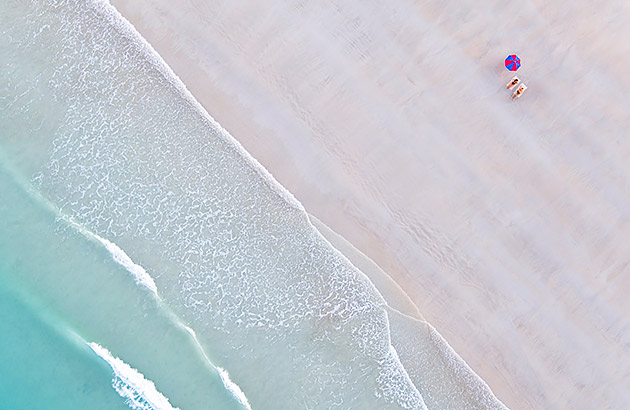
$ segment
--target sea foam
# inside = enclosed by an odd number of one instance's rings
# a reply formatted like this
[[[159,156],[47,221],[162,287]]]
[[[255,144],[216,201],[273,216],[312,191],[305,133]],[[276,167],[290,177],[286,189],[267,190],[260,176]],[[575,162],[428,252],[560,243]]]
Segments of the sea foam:
[[[134,262],[123,249],[113,242],[108,240],[89,230],[84,226],[77,222],[71,217],[65,214],[47,198],[43,196],[29,183],[23,180],[19,173],[9,166],[5,164],[5,169],[11,173],[12,178],[16,179],[20,185],[26,187],[25,191],[29,196],[54,214],[57,220],[62,221],[77,231],[85,237],[91,240],[98,242],[105,247],[115,261],[127,270],[133,277],[136,283],[147,288],[159,299],[156,283],[146,270],[140,265]],[[5,163],[4,159],[5,155],[0,150],[0,162]],[[37,176],[35,180],[37,183]]]
[[[153,279],[146,271],[143,267],[136,263],[116,244],[96,234],[90,233],[93,237],[105,246],[112,256],[114,260],[122,266],[132,274],[137,284],[143,286],[152,291],[155,296],[158,297],[157,287]]]
[[[173,407],[165,396],[159,392],[152,381],[148,380],[138,371],[120,359],[114,356],[105,348],[93,342],[89,342],[88,345],[94,352],[111,366],[115,376],[112,381],[112,385],[119,395],[124,398],[127,405],[134,410],[180,410],[176,407]]]
[[[246,409],[251,410],[251,407],[246,396],[239,386],[231,380],[228,373],[224,368],[218,367],[217,369],[225,387],[231,392]]]
[[[251,410],[251,407],[247,398],[245,394],[239,386],[235,382],[230,379],[229,374],[225,369],[216,366],[211,362],[200,343],[194,330],[187,326],[182,324],[183,328],[190,334],[198,348],[208,364],[215,368],[219,374],[224,385],[224,386],[246,409]]]
[[[153,279],[142,266],[136,263],[129,257],[125,251],[116,244],[104,238],[99,235],[88,230],[70,218],[61,214],[57,214],[60,219],[64,220],[86,237],[90,239],[95,240],[103,245],[111,255],[115,262],[119,264],[132,274],[136,283],[149,289],[155,296],[159,298],[157,287]]]

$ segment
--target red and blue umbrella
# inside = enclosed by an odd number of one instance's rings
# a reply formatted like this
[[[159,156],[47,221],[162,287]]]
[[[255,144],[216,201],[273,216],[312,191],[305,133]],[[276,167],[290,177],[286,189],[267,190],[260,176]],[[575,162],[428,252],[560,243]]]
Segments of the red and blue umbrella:
[[[509,55],[505,60],[505,66],[508,70],[513,71],[517,71],[521,64],[520,63],[520,58],[516,55]]]

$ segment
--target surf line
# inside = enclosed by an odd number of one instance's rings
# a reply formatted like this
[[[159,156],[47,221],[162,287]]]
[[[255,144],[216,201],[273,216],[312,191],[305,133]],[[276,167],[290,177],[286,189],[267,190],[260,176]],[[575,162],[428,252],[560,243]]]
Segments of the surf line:
[[[158,300],[160,305],[165,313],[171,317],[171,321],[175,324],[182,327],[192,338],[196,347],[203,358],[210,367],[218,372],[224,386],[243,407],[248,410],[252,410],[251,406],[245,394],[242,390],[235,382],[230,379],[228,371],[221,367],[217,366],[210,360],[193,329],[183,323],[179,317],[165,304],[159,296],[157,291],[157,287],[153,279],[146,271],[143,267],[135,263],[119,246],[95,233],[91,232],[81,225],[59,212],[58,215],[83,235],[99,242],[109,251],[115,261],[121,265],[134,276],[137,284],[144,286],[150,290]],[[90,346],[94,351],[94,346]]]
[[[74,218],[63,213],[62,209],[56,206],[36,189],[31,182],[26,180],[20,174],[10,167],[8,162],[3,160],[4,154],[0,149],[0,159],[5,169],[23,190],[29,196],[37,203],[41,204],[44,208],[51,212],[57,220],[65,222],[85,237],[99,243],[106,248],[116,263],[122,266],[132,275],[135,280],[136,284],[143,286],[152,292],[157,299],[160,300],[155,282],[143,267],[136,263],[116,244],[91,231],[74,220]]]
[[[88,230],[84,227],[71,219],[62,215],[63,219],[85,236],[89,238],[97,241],[103,245],[111,255],[114,260],[132,274],[136,283],[147,288],[154,294],[156,298],[161,299],[158,294],[157,287],[153,279],[142,266],[136,263],[129,257],[125,251],[116,244]]]
[[[225,387],[244,408],[251,410],[247,397],[237,384],[230,379],[227,370],[214,365],[206,353],[193,330],[184,324],[179,318],[158,295],[157,287],[153,279],[142,266],[137,264],[116,244],[92,232],[69,216],[63,213],[62,209],[56,206],[36,189],[32,182],[25,179],[11,166],[9,162],[4,160],[4,153],[0,146],[0,170],[4,169],[24,191],[29,197],[49,211],[57,220],[62,221],[88,239],[99,243],[106,248],[114,260],[133,275],[137,283],[149,289],[156,297],[160,306],[173,323],[185,330],[192,338],[198,350],[210,368],[217,371]],[[84,343],[89,344],[77,334],[77,339]],[[38,180],[37,175],[33,180]]]
[[[227,370],[215,365],[206,354],[193,329],[178,321],[178,324],[184,328],[191,336],[195,343],[199,351],[206,361],[212,368],[216,369],[222,381],[225,388],[232,393],[232,394],[239,403],[248,410],[252,410],[252,409],[246,396],[239,386],[233,381],[230,378]]]
[[[158,391],[153,382],[145,378],[143,374],[120,359],[112,355],[110,351],[96,343],[92,342],[85,342],[95,354],[108,363],[114,373],[114,378],[112,381],[112,385],[119,395],[125,399],[125,403],[131,408],[135,410],[181,410],[172,406],[168,398]]]

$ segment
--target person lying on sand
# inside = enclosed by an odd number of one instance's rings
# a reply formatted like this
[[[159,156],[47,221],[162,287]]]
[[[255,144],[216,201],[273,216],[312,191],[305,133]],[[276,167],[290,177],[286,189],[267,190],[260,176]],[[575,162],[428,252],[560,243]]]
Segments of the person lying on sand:
[[[512,88],[520,82],[520,79],[516,76],[512,78],[512,79],[505,87],[509,89]]]
[[[518,88],[512,95],[512,100],[513,100],[520,97],[524,92],[527,88],[524,84],[521,84]]]

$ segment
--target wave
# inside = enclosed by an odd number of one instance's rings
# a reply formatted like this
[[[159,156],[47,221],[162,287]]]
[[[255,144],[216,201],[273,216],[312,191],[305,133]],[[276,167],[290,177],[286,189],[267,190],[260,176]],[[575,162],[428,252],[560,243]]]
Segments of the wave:
[[[208,364],[217,370],[225,387],[246,409],[251,410],[251,407],[247,398],[245,394],[239,386],[234,382],[230,378],[228,372],[224,369],[213,364],[212,363],[206,354],[201,345],[194,330],[180,322],[181,326],[190,334],[198,348]]]
[[[29,197],[54,215],[57,221],[62,221],[77,232],[87,239],[101,243],[110,253],[113,259],[133,275],[137,284],[146,287],[160,300],[155,282],[143,267],[133,261],[124,250],[114,243],[89,230],[55,207],[50,201],[45,198],[28,182],[24,180],[6,160],[4,152],[0,148],[0,161],[3,170],[7,172],[14,181]],[[159,304],[161,308],[175,325],[182,327],[192,338],[195,346],[211,369],[217,371],[225,387],[244,408],[251,410],[251,406],[245,394],[239,386],[231,380],[227,371],[213,364],[200,343],[194,330],[184,324],[178,316],[165,304]],[[120,367],[127,364],[115,358],[104,348],[95,343],[88,343],[77,333],[71,329],[67,329],[68,334],[77,345],[88,344],[92,350],[112,365],[112,360],[118,360]],[[125,393],[126,389],[120,382],[116,382],[116,391]],[[129,367],[128,372],[136,371]],[[139,372],[138,376],[143,377]]]
[[[85,237],[98,242],[105,247],[115,261],[127,270],[133,276],[136,283],[148,289],[159,299],[157,287],[155,282],[148,272],[140,265],[134,262],[123,249],[116,244],[91,231],[87,228],[79,223],[70,216],[64,213],[47,198],[37,191],[31,182],[27,181],[11,166],[10,162],[6,160],[6,155],[0,148],[0,162],[4,168],[24,191],[35,201],[51,212],[58,221],[62,221],[69,225]],[[38,175],[33,182],[38,183]]]
[[[153,279],[146,271],[143,267],[137,264],[116,244],[94,233],[87,231],[83,231],[88,235],[95,239],[105,246],[105,247],[110,253],[115,261],[125,268],[126,270],[132,274],[137,284],[145,287],[151,291],[158,299],[159,297],[157,287]]]
[[[179,410],[178,408],[171,405],[168,398],[158,391],[153,382],[147,379],[138,371],[120,359],[114,356],[105,348],[93,342],[86,343],[95,353],[109,364],[114,372],[115,377],[112,381],[112,385],[119,395],[124,398],[127,405],[134,410]]]
[[[246,396],[239,386],[231,380],[227,371],[221,367],[217,367],[220,376],[226,389],[228,389],[233,395],[246,409],[251,410],[251,407]]]

